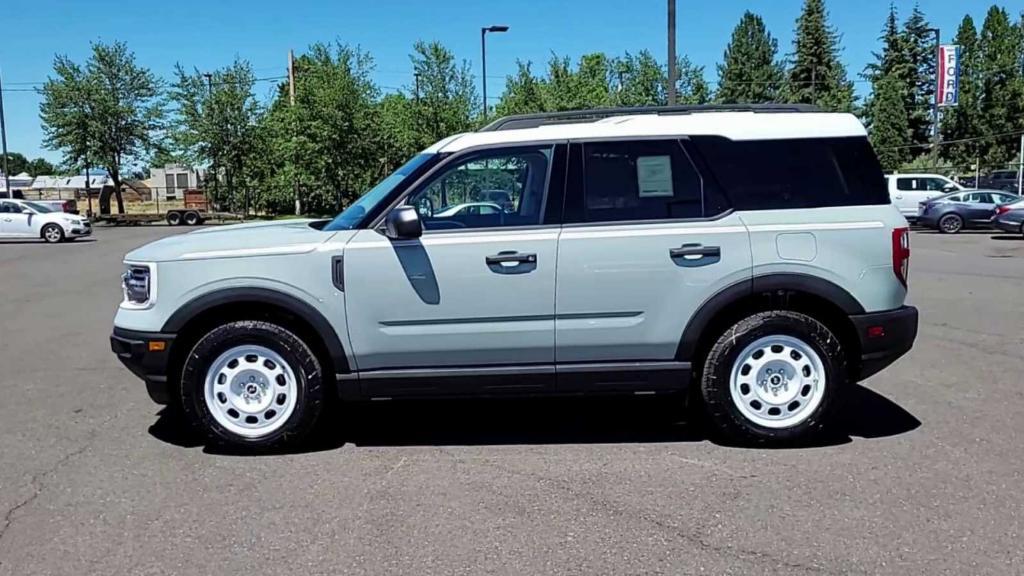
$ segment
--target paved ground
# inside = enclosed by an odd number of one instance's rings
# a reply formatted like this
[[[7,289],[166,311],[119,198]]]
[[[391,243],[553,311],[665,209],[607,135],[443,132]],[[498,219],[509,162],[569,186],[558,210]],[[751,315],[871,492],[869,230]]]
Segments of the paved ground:
[[[57,246],[0,242],[0,574],[357,574],[724,573],[1007,574],[1024,572],[1024,506],[1022,334],[1024,327],[1024,240],[985,234],[946,237],[922,233],[913,235],[912,302],[922,309],[922,331],[916,349],[900,363],[858,388],[849,408],[849,437],[818,448],[774,451],[715,446],[654,401],[558,401],[489,403],[375,404],[362,411],[346,435],[340,432],[309,453],[255,458],[207,453],[148,401],[142,386],[109,354],[107,337],[117,301],[121,254],[175,229],[99,229],[96,241]]]

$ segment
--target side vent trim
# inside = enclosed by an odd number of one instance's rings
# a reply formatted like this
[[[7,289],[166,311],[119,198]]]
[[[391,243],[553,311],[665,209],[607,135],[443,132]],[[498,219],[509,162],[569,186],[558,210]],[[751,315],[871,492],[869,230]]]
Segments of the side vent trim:
[[[332,258],[332,281],[335,287],[340,291],[344,292],[344,263],[343,265],[344,258],[341,254]]]

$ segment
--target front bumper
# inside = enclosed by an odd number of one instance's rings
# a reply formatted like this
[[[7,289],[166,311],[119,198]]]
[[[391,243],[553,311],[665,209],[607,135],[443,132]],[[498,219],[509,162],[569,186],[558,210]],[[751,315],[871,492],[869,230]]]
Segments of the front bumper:
[[[1021,222],[1012,222],[997,218],[992,220],[992,226],[1004,232],[1019,233],[1022,231],[1022,226]]]
[[[158,404],[170,404],[172,388],[168,384],[168,370],[171,351],[175,336],[174,334],[133,331],[115,327],[110,337],[111,349],[122,363],[133,373],[145,382],[147,391],[151,399]],[[152,350],[151,343],[163,342],[163,350]]]
[[[860,340],[861,355],[857,381],[863,380],[877,373],[890,365],[909,351],[912,347],[917,336],[919,313],[915,307],[905,306],[898,309],[885,312],[850,316]]]

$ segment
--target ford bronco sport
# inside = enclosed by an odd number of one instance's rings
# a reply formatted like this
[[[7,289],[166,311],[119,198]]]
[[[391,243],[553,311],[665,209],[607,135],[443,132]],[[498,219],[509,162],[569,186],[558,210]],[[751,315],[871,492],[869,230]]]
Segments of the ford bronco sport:
[[[414,157],[332,220],[253,223],[207,229],[155,241],[125,256],[124,297],[113,324],[112,349],[159,403],[174,403],[213,442],[254,449],[283,446],[308,434],[330,400],[483,395],[694,393],[715,430],[749,444],[806,441],[834,421],[844,390],[884,368],[910,349],[917,332],[918,311],[906,305],[909,243],[907,222],[890,202],[885,179],[860,122],[852,115],[819,112],[802,106],[732,106],[583,111],[502,118],[479,131],[446,138]],[[449,206],[492,201],[495,191],[506,191],[511,205],[501,211],[450,211]]]

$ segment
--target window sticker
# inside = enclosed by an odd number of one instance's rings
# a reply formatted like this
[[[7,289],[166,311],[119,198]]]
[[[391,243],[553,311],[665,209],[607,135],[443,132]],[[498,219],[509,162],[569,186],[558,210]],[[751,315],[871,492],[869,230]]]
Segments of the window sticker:
[[[640,198],[661,197],[670,197],[674,196],[672,177],[671,156],[639,156],[636,162],[639,194]]]

